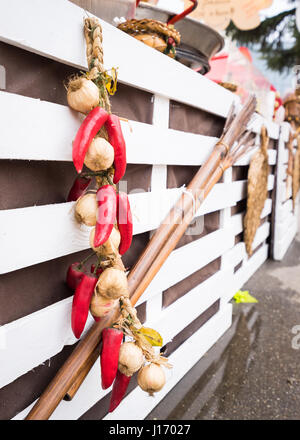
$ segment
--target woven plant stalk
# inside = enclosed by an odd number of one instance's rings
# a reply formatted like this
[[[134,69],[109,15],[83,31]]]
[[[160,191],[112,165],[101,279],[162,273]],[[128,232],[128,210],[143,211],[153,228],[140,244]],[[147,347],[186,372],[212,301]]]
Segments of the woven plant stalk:
[[[247,201],[247,208],[244,220],[244,240],[246,247],[247,254],[251,256],[253,252],[252,246],[255,235],[260,223],[260,218],[268,193],[268,177],[269,173],[268,156],[267,152],[269,140],[266,128],[264,125],[261,130],[261,147],[253,156],[250,163],[248,174]]]
[[[181,44],[180,43],[180,38],[181,38],[180,34],[172,25],[168,25],[162,22],[154,20],[148,19],[144,19],[140,20],[132,19],[120,24],[119,24],[118,28],[123,31],[129,34],[134,35],[144,33],[152,33],[160,35],[165,38],[172,37],[177,45]]]

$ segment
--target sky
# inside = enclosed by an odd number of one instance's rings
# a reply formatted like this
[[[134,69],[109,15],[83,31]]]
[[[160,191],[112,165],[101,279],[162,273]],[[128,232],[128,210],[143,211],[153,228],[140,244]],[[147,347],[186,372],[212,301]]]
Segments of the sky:
[[[285,10],[291,9],[292,7],[291,3],[286,0],[273,0],[273,2],[272,6],[266,9],[261,11],[261,16],[264,17],[269,17],[277,14]]]

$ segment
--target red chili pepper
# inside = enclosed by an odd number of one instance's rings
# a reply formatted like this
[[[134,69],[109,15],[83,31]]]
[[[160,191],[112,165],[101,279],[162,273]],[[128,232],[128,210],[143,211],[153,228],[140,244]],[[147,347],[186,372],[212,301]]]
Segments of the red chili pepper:
[[[69,266],[67,273],[66,282],[69,288],[73,290],[73,291],[76,289],[80,282],[84,273],[83,272],[79,267],[80,267],[80,263],[79,262],[75,262]]]
[[[95,273],[96,266],[97,265],[93,264],[91,266],[91,273],[97,276],[98,277],[100,276],[103,271],[104,270],[100,267],[98,268],[96,272]]]
[[[77,201],[79,197],[83,194],[90,184],[92,179],[90,178],[83,177],[79,176],[75,180],[72,186],[68,195],[67,200],[69,202],[73,201]]]
[[[113,412],[118,406],[121,402],[125,394],[132,376],[127,376],[123,374],[118,370],[117,373],[116,378],[114,382],[109,409],[109,412]]]
[[[105,389],[109,388],[112,384],[116,376],[118,368],[119,351],[123,340],[123,333],[121,330],[114,328],[105,328],[102,332],[102,349],[100,358],[101,368],[102,388]]]
[[[114,161],[115,171],[113,181],[116,185],[124,175],[126,170],[126,146],[124,138],[122,132],[120,121],[118,116],[114,115],[109,115],[105,124],[106,129],[108,134],[109,142],[114,148]]]
[[[117,199],[116,193],[114,187],[111,185],[105,185],[98,189],[96,197],[98,202],[97,222],[96,224],[94,242],[94,247],[98,247],[107,241],[112,231],[114,223],[116,219]]]
[[[98,322],[101,320],[101,317],[97,317],[93,315],[92,315],[95,321]]]
[[[82,278],[80,282],[75,291],[74,298],[73,296],[72,310],[71,323],[73,332],[76,338],[80,338],[82,332],[85,326],[88,315],[90,303],[96,284],[98,280],[97,278],[91,275],[83,274]]]
[[[73,142],[73,161],[76,169],[79,174],[82,170],[86,153],[93,139],[104,124],[107,120],[108,116],[107,112],[102,108],[98,106],[91,110],[82,123],[79,129]]]
[[[129,199],[126,193],[120,191],[117,197],[117,221],[119,230],[121,237],[121,241],[119,247],[119,253],[122,255],[130,248],[132,240],[133,233],[133,229],[132,216]]]

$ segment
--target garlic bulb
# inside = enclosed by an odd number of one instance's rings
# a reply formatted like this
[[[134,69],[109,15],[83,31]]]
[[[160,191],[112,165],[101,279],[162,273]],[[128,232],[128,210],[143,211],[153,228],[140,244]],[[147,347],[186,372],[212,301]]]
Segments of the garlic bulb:
[[[111,167],[114,161],[114,150],[111,144],[105,139],[100,137],[94,138],[89,147],[85,156],[84,163],[90,170],[94,171],[98,171],[105,170]]]
[[[98,207],[98,204],[95,193],[87,193],[79,198],[76,203],[75,208],[75,218],[79,223],[83,223],[88,226],[96,226],[96,219]]]
[[[108,300],[108,299],[94,293],[91,300],[90,307],[91,314],[96,317],[103,317],[107,315],[112,309],[116,304],[117,300]]]
[[[109,267],[102,272],[96,285],[95,290],[97,294],[110,299],[117,299],[123,296],[128,296],[128,288],[127,277],[124,271],[111,267]]]
[[[126,342],[121,345],[119,353],[119,361],[118,368],[121,373],[127,376],[131,376],[137,371],[141,368],[144,362],[144,358],[142,350],[133,342]]]
[[[120,232],[114,226],[108,240],[102,245],[98,247],[94,247],[95,228],[92,229],[90,233],[90,244],[92,249],[98,254],[100,254],[104,256],[107,255],[111,255],[115,253],[116,253],[120,244],[121,238]]]
[[[141,368],[138,374],[137,380],[139,387],[150,394],[150,395],[161,390],[165,384],[166,380],[165,375],[163,368],[159,364],[151,363]]]
[[[85,114],[89,113],[92,109],[98,105],[100,97],[98,88],[94,82],[83,77],[78,77],[69,81],[68,85],[67,98],[68,103],[71,108],[77,111]]]

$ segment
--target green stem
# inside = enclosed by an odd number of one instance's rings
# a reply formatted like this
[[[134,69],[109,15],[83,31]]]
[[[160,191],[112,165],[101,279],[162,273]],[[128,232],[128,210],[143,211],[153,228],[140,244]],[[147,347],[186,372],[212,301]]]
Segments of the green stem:
[[[95,254],[94,252],[87,257],[81,262],[80,263],[78,266],[79,269],[81,269],[84,264]]]

